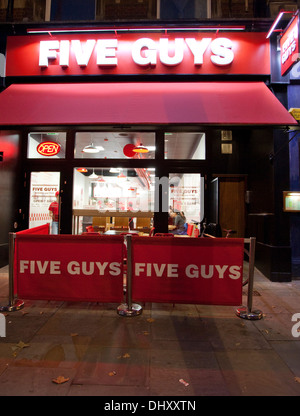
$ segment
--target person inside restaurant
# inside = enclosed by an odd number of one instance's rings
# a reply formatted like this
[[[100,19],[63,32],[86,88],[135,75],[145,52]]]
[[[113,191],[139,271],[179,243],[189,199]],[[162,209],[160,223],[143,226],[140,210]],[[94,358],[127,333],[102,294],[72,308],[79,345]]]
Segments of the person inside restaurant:
[[[177,210],[170,212],[170,217],[174,219],[174,224],[175,228],[172,230],[170,231],[174,234],[186,235],[187,233],[187,227],[186,218],[183,212],[181,212]]]

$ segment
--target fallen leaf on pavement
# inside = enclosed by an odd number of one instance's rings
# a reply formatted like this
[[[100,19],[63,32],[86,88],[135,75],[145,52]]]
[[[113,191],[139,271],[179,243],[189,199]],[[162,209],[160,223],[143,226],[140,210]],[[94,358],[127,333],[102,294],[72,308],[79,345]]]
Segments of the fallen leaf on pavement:
[[[52,382],[56,383],[57,384],[62,384],[70,380],[68,379],[70,378],[66,378],[63,376],[58,376],[57,378],[53,379],[52,378]]]
[[[16,347],[21,349],[24,348],[31,346],[29,345],[31,344],[27,344],[22,341],[18,341],[20,342],[17,344],[16,343]]]

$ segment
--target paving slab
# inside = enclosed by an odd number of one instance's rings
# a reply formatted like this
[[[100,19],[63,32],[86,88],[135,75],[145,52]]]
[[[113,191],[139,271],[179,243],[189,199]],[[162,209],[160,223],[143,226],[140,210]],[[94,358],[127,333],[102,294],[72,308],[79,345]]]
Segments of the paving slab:
[[[118,305],[88,302],[68,302],[26,299],[24,308],[20,311],[5,313],[6,337],[0,337],[0,396],[97,396],[106,397],[131,396],[151,398],[175,397],[232,396],[300,396],[300,338],[291,331],[296,322],[292,320],[293,315],[300,312],[300,281],[285,283],[271,282],[256,270],[253,301],[253,308],[264,312],[261,320],[245,320],[236,316],[235,310],[239,306],[166,304],[144,303],[142,315],[132,317],[122,317],[117,314]],[[0,305],[7,304],[8,284],[8,269],[3,267],[0,271]],[[52,380],[61,376],[68,380],[57,385]],[[247,305],[247,286],[243,290],[243,305]]]

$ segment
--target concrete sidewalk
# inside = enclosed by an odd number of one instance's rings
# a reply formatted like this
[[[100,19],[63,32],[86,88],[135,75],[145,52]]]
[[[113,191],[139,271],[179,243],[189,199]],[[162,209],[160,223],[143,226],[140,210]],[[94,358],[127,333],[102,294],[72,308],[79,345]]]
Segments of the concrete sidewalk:
[[[300,314],[300,280],[289,283],[272,283],[256,270],[254,287],[253,308],[263,311],[263,319],[255,321],[245,320],[236,316],[234,307],[194,305],[144,304],[142,315],[134,317],[122,317],[117,314],[117,304],[81,303],[25,300],[25,307],[20,311],[5,313],[6,337],[0,338],[0,396],[119,396],[145,396],[149,397],[176,396],[300,396],[300,337],[293,336],[292,329],[297,322],[291,319],[295,313]],[[1,268],[0,273],[0,306],[7,305],[8,293],[8,268]],[[295,326],[294,335],[300,335]],[[244,306],[248,297],[243,296]]]

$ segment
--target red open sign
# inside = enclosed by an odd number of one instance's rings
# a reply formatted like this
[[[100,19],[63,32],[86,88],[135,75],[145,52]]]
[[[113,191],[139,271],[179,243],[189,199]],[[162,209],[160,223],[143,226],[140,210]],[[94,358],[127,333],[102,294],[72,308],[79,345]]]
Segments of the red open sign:
[[[58,154],[60,150],[61,145],[55,142],[47,141],[48,142],[43,142],[38,145],[37,148],[37,152],[43,156],[53,156]]]

